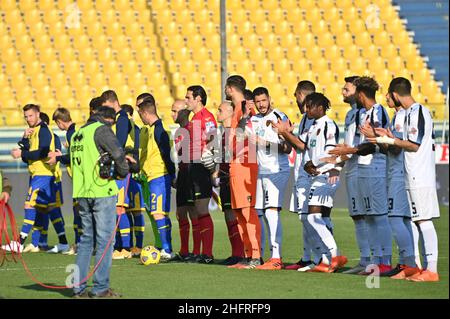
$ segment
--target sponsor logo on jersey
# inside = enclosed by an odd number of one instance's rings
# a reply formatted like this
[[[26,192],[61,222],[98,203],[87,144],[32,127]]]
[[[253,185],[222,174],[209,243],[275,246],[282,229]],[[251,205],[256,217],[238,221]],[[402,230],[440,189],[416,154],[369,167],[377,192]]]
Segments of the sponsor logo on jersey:
[[[413,135],[417,133],[417,129],[413,127],[413,128],[410,129],[410,133],[413,134]]]

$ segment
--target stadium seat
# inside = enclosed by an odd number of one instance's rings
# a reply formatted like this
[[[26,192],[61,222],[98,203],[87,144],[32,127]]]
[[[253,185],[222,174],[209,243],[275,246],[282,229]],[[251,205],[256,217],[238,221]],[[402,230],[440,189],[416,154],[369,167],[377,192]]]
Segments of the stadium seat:
[[[22,22],[18,22],[10,27],[10,32],[11,36],[15,37],[25,35],[27,34],[27,31],[26,24]]]
[[[351,33],[347,31],[344,31],[344,32],[336,34],[336,44],[342,47],[350,46],[353,45],[353,37]]]
[[[258,24],[265,22],[267,22],[269,23],[266,18],[266,10],[265,10],[261,8],[257,8],[259,9],[251,10],[249,14],[249,19],[251,23]]]
[[[286,21],[286,16],[287,14],[285,10],[279,8],[275,8],[277,9],[270,10],[270,13],[268,13],[268,21],[276,25],[276,24],[281,23],[284,21]]]

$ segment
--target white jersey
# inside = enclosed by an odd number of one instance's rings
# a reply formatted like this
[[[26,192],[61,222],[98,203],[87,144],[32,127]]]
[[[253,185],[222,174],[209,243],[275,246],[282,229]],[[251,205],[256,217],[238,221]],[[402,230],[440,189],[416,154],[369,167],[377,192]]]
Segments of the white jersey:
[[[425,188],[436,188],[435,167],[435,151],[433,123],[431,115],[428,109],[418,103],[414,103],[410,108],[406,110],[406,117],[404,127],[404,134],[402,138],[420,146],[417,152],[404,152],[406,183],[406,187],[410,189]]]
[[[304,167],[305,162],[304,161],[304,155],[305,151],[301,151],[297,150],[296,153],[296,159],[294,169],[294,177],[296,181],[300,176],[304,177],[308,177],[309,175],[305,172]],[[304,114],[298,128],[298,134],[297,132],[298,137],[301,137],[301,135],[308,131],[314,122],[314,119],[308,119],[308,117]]]
[[[269,121],[277,122],[279,118],[283,121],[288,121],[288,117],[282,112],[276,109],[274,109],[268,114],[264,116],[260,114],[251,117],[252,131],[259,137],[267,142],[268,147],[258,146],[257,154],[258,168],[258,173],[261,175],[279,173],[279,172],[290,171],[288,156],[289,155],[278,151],[278,146],[282,141],[279,136],[274,130],[271,125],[267,125],[268,120]]]
[[[358,109],[354,103],[351,109],[347,112],[345,120],[345,132],[344,143],[352,147],[359,145],[360,137],[360,133],[359,129],[360,123],[360,116],[362,112],[366,112],[364,108]],[[346,162],[345,166],[346,176],[348,177],[357,176],[358,168],[358,155],[349,154],[348,157],[350,157]]]
[[[364,156],[358,156],[358,177],[386,177],[386,157],[384,154],[377,152],[378,153],[371,154]],[[371,126],[375,128],[380,127],[387,128],[389,124],[389,117],[386,110],[383,106],[379,104],[375,104],[372,108],[368,110],[364,113],[360,114],[360,118],[361,126],[363,126],[367,123],[370,123]],[[365,136],[361,134],[360,139],[360,144],[367,143]]]
[[[390,152],[387,153],[387,171],[388,169],[387,175],[388,179],[403,180],[405,176],[404,170],[404,152],[403,150],[397,155]],[[394,116],[390,125],[390,129],[394,136],[398,138],[403,139],[403,134],[406,112],[404,109],[400,109],[400,110],[396,112]]]
[[[324,163],[319,160],[325,157],[329,157],[328,151],[334,148],[338,142],[339,138],[339,129],[335,122],[326,115],[324,116],[316,120],[309,130],[309,131],[301,135],[300,139],[306,146],[306,154],[304,161],[311,160],[313,164],[321,174],[325,173],[331,169],[336,168],[336,164]]]

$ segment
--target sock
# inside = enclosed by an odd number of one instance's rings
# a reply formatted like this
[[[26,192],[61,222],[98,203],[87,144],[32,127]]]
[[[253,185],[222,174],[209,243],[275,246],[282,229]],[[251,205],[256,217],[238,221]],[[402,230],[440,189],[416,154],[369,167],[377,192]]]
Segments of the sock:
[[[134,232],[136,240],[136,247],[139,248],[143,248],[143,243],[145,228],[145,221],[144,216],[142,213],[133,214],[134,230]]]
[[[121,244],[121,248],[127,250],[131,249],[130,248],[130,225],[129,220],[126,214],[122,214],[120,218],[119,227],[118,227],[120,234]]]
[[[200,226],[199,221],[196,217],[196,219],[191,219],[192,224],[193,244],[193,252],[191,252],[195,255],[199,255],[200,253],[201,243],[200,230]]]
[[[115,237],[114,250],[116,250],[121,251],[122,249],[122,239],[120,234],[120,230],[118,229],[117,229]]]
[[[20,234],[20,242],[22,245],[25,241],[35,222],[37,212],[35,208],[26,208],[25,210],[25,214],[23,223]]]
[[[49,214],[45,214],[42,214],[42,224],[41,222],[42,228],[39,240],[39,246],[42,247],[48,247],[48,238],[49,220]]]
[[[171,220],[168,215],[167,217],[166,215],[166,223],[169,227],[168,238],[170,246],[171,251],[173,251],[172,242],[172,225]]]
[[[261,231],[260,241],[261,249],[261,256],[264,256],[266,243],[265,232],[266,232],[265,228],[266,221],[263,210],[256,209],[258,217],[260,223]]]
[[[281,241],[279,241],[279,233],[281,233],[281,225],[279,219],[279,214],[278,210],[274,209],[266,209],[265,214],[268,224],[268,232],[270,243],[271,258],[281,259]]]
[[[382,255],[381,263],[385,265],[391,265],[392,251],[392,233],[391,228],[389,223],[389,219],[387,215],[378,215],[374,217],[377,229],[377,237],[379,240],[381,245]]]
[[[261,259],[261,225],[256,211],[254,207],[246,207],[244,208],[234,210],[240,226],[239,228],[244,245],[245,256],[254,259]]]
[[[186,217],[185,219],[180,219],[178,220],[179,224],[180,242],[181,240],[180,254],[184,256],[189,254],[189,239],[190,225],[189,221]]]
[[[82,233],[82,229],[81,218],[77,209],[74,206],[73,211],[74,214],[73,225],[75,237],[75,244],[79,244]]]
[[[31,240],[31,244],[36,247],[40,246],[39,245],[39,242],[42,234],[44,221],[44,214],[40,212],[37,212],[35,222],[32,228]]]
[[[168,241],[168,234],[169,228],[164,217],[161,219],[155,220],[158,228],[159,235],[162,245],[162,247],[161,248],[165,250],[167,253],[171,253],[170,245]]]
[[[68,243],[65,235],[65,227],[64,220],[61,211],[60,207],[56,207],[51,210],[49,214],[50,219],[56,232],[58,236],[59,242],[61,244],[66,244]]]
[[[134,240],[133,236],[134,232],[134,224],[133,215],[130,211],[129,213],[126,213],[126,218],[127,216],[130,226],[130,247],[134,247]]]
[[[213,241],[214,233],[214,227],[212,219],[209,213],[208,214],[201,216],[198,218],[200,226],[200,230],[202,246],[202,253],[203,255],[212,256]]]
[[[437,234],[432,221],[428,220],[429,221],[424,221],[417,225],[422,235],[424,247],[424,251],[425,259],[427,264],[426,269],[432,272],[437,273],[438,249],[438,241]]]
[[[417,226],[414,222],[411,221],[410,225],[413,238],[413,244],[414,250],[415,262],[417,266],[418,267],[422,269],[424,269],[424,268],[421,263],[420,257],[420,253],[419,244],[421,235]]]
[[[314,242],[316,246],[316,250],[322,249],[320,242],[325,246],[327,250],[325,253],[326,256],[330,261],[332,257],[337,256],[337,245],[333,236],[326,226],[325,222],[322,218],[322,214],[308,214],[307,219],[308,223],[312,228],[316,234],[316,239]],[[317,235],[320,238],[317,241]]]
[[[378,240],[377,226],[375,222],[374,216],[370,215],[369,216],[365,216],[366,224],[367,224],[368,236],[369,245],[371,253],[371,258],[370,263],[378,265],[381,264],[382,254],[381,243],[379,239]]]
[[[322,218],[325,223],[327,228],[330,232],[332,234],[333,234],[333,230],[334,226],[332,222],[331,217],[322,217]]]
[[[232,256],[240,257],[244,257],[244,248],[243,243],[240,236],[238,226],[238,222],[235,218],[235,220],[229,221],[227,223],[228,235],[231,246],[232,252]]]
[[[401,217],[389,217],[389,221],[391,226],[393,236],[397,244],[399,252],[399,264],[405,264],[411,267],[416,267],[415,262],[413,242],[411,236],[411,234],[405,224],[404,221],[405,218]]]
[[[360,263],[362,266],[366,266],[369,264],[370,260],[370,247],[368,237],[368,228],[365,219],[353,219],[355,225],[355,229],[356,239],[359,249],[360,253]]]
[[[312,259],[312,255],[311,253],[313,249],[313,247],[309,238],[308,233],[307,227],[305,223],[307,223],[307,214],[299,214],[299,218],[301,221],[302,225],[302,229],[303,249],[303,253],[301,259],[306,262],[307,261],[311,261]]]
[[[159,249],[163,248],[162,247],[162,245],[158,230],[158,227],[154,218],[151,214],[150,216],[150,220],[154,237],[155,242],[154,246]]]

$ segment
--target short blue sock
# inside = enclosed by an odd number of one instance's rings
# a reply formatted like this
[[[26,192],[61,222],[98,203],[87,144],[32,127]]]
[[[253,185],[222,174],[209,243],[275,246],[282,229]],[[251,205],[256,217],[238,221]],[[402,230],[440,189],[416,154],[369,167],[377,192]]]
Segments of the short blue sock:
[[[21,240],[22,245],[25,239],[26,239],[34,224],[36,219],[36,216],[37,212],[35,208],[26,208],[25,210],[24,223],[23,223],[20,235],[21,239]]]
[[[169,226],[167,225],[166,218],[164,218],[156,221],[157,228],[158,230],[162,245],[162,249],[169,253],[171,252],[171,249],[169,241],[168,242],[169,236]]]

